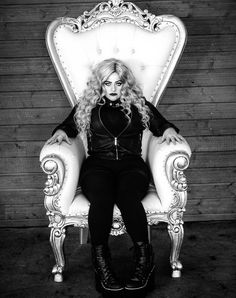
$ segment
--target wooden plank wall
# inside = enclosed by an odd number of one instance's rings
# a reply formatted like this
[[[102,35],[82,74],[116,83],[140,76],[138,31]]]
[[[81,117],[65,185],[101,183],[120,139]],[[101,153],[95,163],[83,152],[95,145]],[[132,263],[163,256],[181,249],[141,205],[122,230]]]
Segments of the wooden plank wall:
[[[160,109],[167,118],[175,122],[192,147],[193,155],[190,168],[187,172],[189,184],[189,197],[185,221],[236,219],[236,185],[235,181],[236,165],[236,46],[236,4],[234,0],[202,0],[134,1],[138,6],[156,14],[174,14],[181,18],[186,25],[188,33],[188,42],[181,61],[163,98]],[[38,158],[41,147],[50,134],[55,125],[64,119],[69,110],[69,106],[48,56],[44,39],[45,31],[49,22],[60,16],[70,16],[75,17],[93,8],[96,2],[92,0],[1,0],[0,19],[0,143],[0,221],[1,227],[12,226],[38,226],[47,224],[43,202],[43,188],[45,177],[39,166]]]

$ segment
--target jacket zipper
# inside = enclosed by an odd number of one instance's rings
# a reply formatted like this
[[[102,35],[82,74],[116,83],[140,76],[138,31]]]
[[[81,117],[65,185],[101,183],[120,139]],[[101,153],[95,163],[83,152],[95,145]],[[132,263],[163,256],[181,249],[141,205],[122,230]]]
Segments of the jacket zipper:
[[[99,119],[102,125],[107,132],[114,138],[114,142],[116,155],[116,160],[119,160],[118,144],[118,137],[127,129],[131,122],[131,120],[129,120],[125,128],[115,137],[106,127],[103,122],[101,118],[100,111],[102,107],[101,105],[99,108],[98,115],[99,113]],[[131,114],[131,119],[132,117],[132,112]]]
[[[117,137],[114,137],[114,142],[116,153],[116,160],[120,159],[119,158],[118,153],[118,146],[117,148],[118,144]]]

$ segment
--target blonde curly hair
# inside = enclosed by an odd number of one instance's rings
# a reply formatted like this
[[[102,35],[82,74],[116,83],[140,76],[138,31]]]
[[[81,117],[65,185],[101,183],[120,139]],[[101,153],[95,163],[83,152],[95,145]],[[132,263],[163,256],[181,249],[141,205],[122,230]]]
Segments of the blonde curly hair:
[[[98,104],[102,105],[105,101],[101,99],[105,96],[104,89],[104,82],[108,79],[111,74],[116,73],[118,74],[120,79],[123,84],[121,92],[120,103],[121,101],[122,110],[125,114],[129,121],[131,118],[131,104],[137,107],[138,111],[142,118],[142,123],[145,128],[149,128],[150,113],[150,109],[145,103],[145,99],[143,93],[141,89],[137,84],[134,76],[131,71],[123,62],[119,60],[114,58],[110,58],[101,62],[93,69],[92,74],[87,83],[87,86],[79,100],[74,118],[79,132],[86,133],[90,131],[91,113],[92,109]]]

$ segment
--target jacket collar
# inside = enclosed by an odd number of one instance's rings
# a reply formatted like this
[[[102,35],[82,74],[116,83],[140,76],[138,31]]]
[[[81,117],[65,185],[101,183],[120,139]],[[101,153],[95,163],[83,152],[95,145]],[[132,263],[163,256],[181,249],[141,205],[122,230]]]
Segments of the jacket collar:
[[[105,105],[115,108],[120,106],[121,104],[121,103],[120,99],[118,99],[114,101],[113,101],[109,99],[105,96],[103,97],[105,101]]]

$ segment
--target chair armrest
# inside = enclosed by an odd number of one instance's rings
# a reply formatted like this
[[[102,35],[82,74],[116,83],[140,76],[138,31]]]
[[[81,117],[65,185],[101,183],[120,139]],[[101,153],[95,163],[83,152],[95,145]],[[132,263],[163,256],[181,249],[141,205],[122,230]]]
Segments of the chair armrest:
[[[74,198],[79,178],[79,174],[82,163],[85,156],[85,152],[83,143],[81,139],[78,137],[74,139],[71,139],[72,144],[70,145],[65,142],[62,142],[61,145],[56,144],[50,145],[45,144],[42,149],[40,155],[41,169],[48,175],[47,180],[45,184],[46,186],[44,190],[45,196],[45,207],[49,212],[56,211],[62,214],[66,214]]]
[[[174,145],[173,143],[167,144],[166,142],[162,143],[163,144],[158,143],[159,138],[152,136],[149,141],[147,153],[147,161],[150,167],[156,189],[164,210],[167,211],[177,202],[175,201],[179,199],[178,206],[184,208],[186,204],[186,195],[187,183],[186,178],[183,172],[188,166],[191,154],[191,150],[187,142],[177,143]]]

